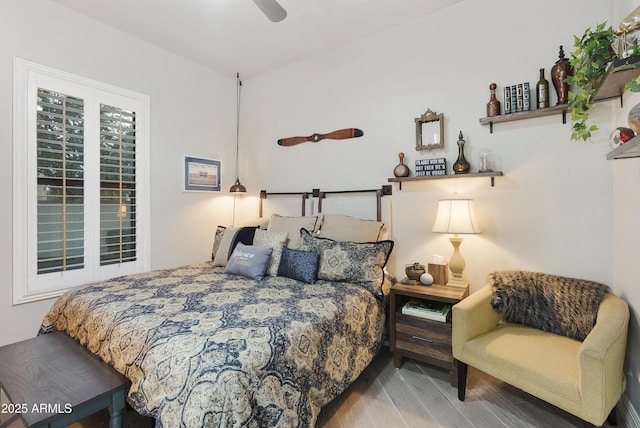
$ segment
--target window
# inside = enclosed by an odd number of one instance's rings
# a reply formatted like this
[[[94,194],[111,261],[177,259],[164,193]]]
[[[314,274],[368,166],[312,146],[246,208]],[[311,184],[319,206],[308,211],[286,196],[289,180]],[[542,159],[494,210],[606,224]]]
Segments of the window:
[[[37,273],[42,274],[84,268],[84,103],[81,99],[38,88],[37,97],[36,135],[37,195]]]
[[[149,100],[146,96],[19,59],[14,60],[14,304],[58,296],[71,287],[85,282],[148,270],[148,210],[149,204],[148,181],[148,134]]]
[[[136,150],[136,112],[101,104],[100,109],[100,259],[100,265],[136,261]]]

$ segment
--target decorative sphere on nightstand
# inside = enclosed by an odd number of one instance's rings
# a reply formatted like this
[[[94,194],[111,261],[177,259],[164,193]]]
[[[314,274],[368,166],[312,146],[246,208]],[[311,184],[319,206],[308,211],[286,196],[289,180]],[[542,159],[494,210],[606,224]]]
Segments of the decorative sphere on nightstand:
[[[426,285],[432,285],[433,283],[433,277],[431,274],[427,273],[423,273],[420,277],[420,280],[421,284]]]

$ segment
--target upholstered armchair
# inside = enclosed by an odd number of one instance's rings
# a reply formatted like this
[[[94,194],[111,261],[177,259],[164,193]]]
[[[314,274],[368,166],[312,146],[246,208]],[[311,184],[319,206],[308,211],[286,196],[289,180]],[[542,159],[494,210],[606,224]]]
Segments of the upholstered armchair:
[[[568,278],[517,271],[516,275],[524,276],[517,281],[509,276],[515,271],[509,271],[506,279],[500,276],[503,272],[491,274],[487,285],[453,307],[453,325],[452,342],[453,356],[459,362],[458,398],[463,401],[465,397],[467,364],[556,406],[598,427],[608,420],[615,425],[615,407],[626,386],[623,370],[629,315],[628,305],[621,299],[610,293],[606,287],[602,296],[596,298],[594,321],[585,332],[583,340],[559,334],[547,325],[558,321],[547,316],[542,322],[546,330],[523,324],[536,324],[526,319],[515,322],[505,321],[505,314],[518,317],[503,308],[508,297],[504,292],[505,286],[519,285],[527,291],[544,283],[552,283],[552,289],[557,280],[564,281]],[[519,310],[527,316],[536,316],[545,311],[539,306],[551,304],[557,311],[561,294],[548,288],[539,293],[524,293],[537,301],[525,303]],[[566,326],[581,324],[575,310],[583,299],[578,295],[565,296],[564,304],[570,310]],[[586,281],[569,279],[561,288],[574,290],[585,284],[596,284]],[[581,336],[570,331],[571,336]]]

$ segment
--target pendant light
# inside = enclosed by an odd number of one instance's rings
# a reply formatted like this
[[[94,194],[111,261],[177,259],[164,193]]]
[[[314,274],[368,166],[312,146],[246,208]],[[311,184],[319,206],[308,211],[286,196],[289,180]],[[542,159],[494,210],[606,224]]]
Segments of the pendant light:
[[[242,83],[239,76],[239,73],[237,73],[237,110],[236,133],[236,165],[235,163],[236,181],[230,188],[229,192],[234,193],[246,193],[246,187],[240,183],[238,172],[239,168],[239,136],[240,104],[240,94]]]

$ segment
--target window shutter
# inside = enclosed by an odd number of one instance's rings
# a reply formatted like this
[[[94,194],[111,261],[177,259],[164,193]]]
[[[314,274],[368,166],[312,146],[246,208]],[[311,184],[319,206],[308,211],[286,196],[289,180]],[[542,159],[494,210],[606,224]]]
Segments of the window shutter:
[[[149,129],[150,99],[146,95],[14,57],[13,205],[13,304],[20,304],[59,296],[71,287],[86,283],[149,270]]]
[[[136,144],[136,112],[107,105],[101,103],[100,108],[100,266],[104,265],[136,261],[136,160],[135,156]]]
[[[80,269],[84,266],[84,100],[44,89],[38,87],[37,106],[37,207],[38,224],[37,233],[38,274]]]

